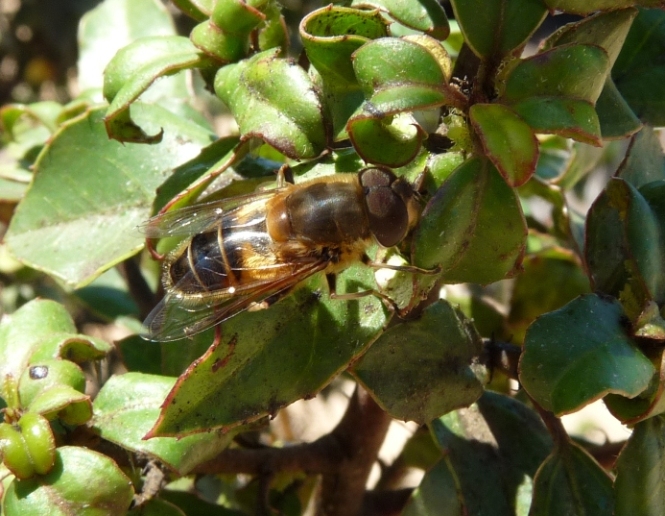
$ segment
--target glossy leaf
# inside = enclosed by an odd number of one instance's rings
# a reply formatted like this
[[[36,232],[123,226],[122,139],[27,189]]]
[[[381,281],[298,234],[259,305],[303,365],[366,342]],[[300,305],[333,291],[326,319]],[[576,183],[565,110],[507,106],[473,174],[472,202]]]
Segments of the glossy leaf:
[[[583,15],[592,13],[599,10],[612,10],[630,7],[637,5],[645,7],[656,7],[664,5],[662,0],[588,0],[581,2],[578,0],[543,0],[550,10],[559,10],[567,13]]]
[[[539,317],[527,331],[519,368],[520,381],[529,394],[544,408],[560,415],[572,412],[611,392],[630,397],[635,397],[647,388],[655,371],[651,362],[645,357],[625,331],[622,320],[624,316],[621,306],[617,301],[590,294],[579,297],[562,308]]]
[[[602,92],[596,103],[596,110],[601,128],[602,137],[604,140],[617,139],[621,139],[631,135],[639,131],[643,126],[641,122],[619,91],[611,77],[608,77]]]
[[[219,139],[202,149],[198,155],[175,169],[163,184],[158,189],[154,204],[155,213],[168,205],[174,208],[186,205],[186,200],[193,201],[215,179],[238,160],[243,151],[238,145],[239,140],[236,136]],[[186,192],[185,196],[181,195]]]
[[[173,0],[173,4],[178,7],[181,11],[197,21],[202,21],[209,16],[212,9],[213,0]]]
[[[182,475],[186,474],[197,465],[216,456],[220,451],[227,447],[233,436],[232,432],[224,434],[217,432],[201,433],[179,439],[168,437],[157,437],[146,440],[142,439],[156,421],[165,398],[175,383],[175,379],[166,377],[133,373],[114,376],[106,383],[94,401],[94,417],[92,421],[92,428],[103,438],[135,452],[149,455]]]
[[[634,425],[644,420],[665,413],[665,398],[663,394],[665,390],[665,356],[660,352],[660,357],[656,356],[652,353],[651,360],[659,369],[657,373],[653,377],[647,389],[634,398],[629,398],[616,394],[609,394],[603,400],[606,406],[613,416],[626,425]]]
[[[587,101],[574,99],[565,99],[554,97],[534,97],[517,102],[510,106],[536,133],[555,134],[595,146],[601,146],[601,131],[599,119],[593,105]]]
[[[598,45],[606,51],[609,59],[610,67],[614,64],[620,52],[633,21],[638,13],[637,9],[630,7],[629,8],[613,10],[609,12],[600,12],[573,23],[567,24],[560,28],[547,38],[543,45],[543,49],[548,50],[554,47],[569,44],[587,44]]]
[[[321,104],[306,73],[292,62],[278,57],[278,51],[267,51],[258,54],[240,63],[226,66],[219,71],[215,78],[215,92],[230,108],[238,124],[243,139],[254,137],[261,138],[287,156],[296,159],[310,158],[320,154],[325,144],[325,137],[322,120]]]
[[[85,388],[85,376],[81,368],[74,363],[67,360],[58,359],[60,360],[45,360],[34,364],[24,370],[19,382],[19,394],[22,406],[28,407],[33,400],[41,393],[57,385],[67,385],[80,392],[84,392]]]
[[[354,7],[363,8],[372,7],[380,9],[387,12],[391,17],[403,25],[425,33],[440,40],[444,40],[448,37],[450,30],[447,18],[445,12],[439,3],[428,0],[414,2],[399,0],[355,0],[350,4]]]
[[[508,107],[498,104],[474,104],[469,111],[470,120],[479,138],[487,156],[510,186],[519,186],[527,181],[535,171],[538,154],[538,143],[535,135],[529,126],[521,117]]]
[[[157,0],[109,0],[102,3],[84,15],[80,23],[78,36],[80,43],[78,65],[78,75],[79,87],[83,90],[102,87],[104,70],[118,50],[140,38],[159,36],[174,36],[176,32],[172,19],[164,5]]]
[[[461,28],[467,42],[476,55],[482,58],[498,60],[512,51],[524,45],[539,26],[547,14],[545,6],[539,1],[531,0],[499,0],[488,2],[481,0],[452,0],[451,3],[455,13],[455,17]]]
[[[647,126],[632,138],[624,158],[617,171],[616,176],[626,181],[636,188],[639,188],[647,184],[652,182],[665,180],[665,158],[660,142],[659,133],[655,132],[652,128]]]
[[[529,254],[523,264],[524,271],[516,278],[512,293],[508,322],[510,326],[512,338],[515,342],[523,342],[524,334],[527,328],[535,318],[543,314],[560,308],[577,296],[588,293],[590,289],[588,279],[571,251],[564,256],[548,256],[547,252]]]
[[[363,112],[349,120],[348,133],[355,149],[360,157],[368,163],[379,164],[391,167],[401,167],[412,161],[420,151],[422,142],[425,136],[424,132],[415,122],[412,117],[407,116],[401,117],[382,117],[377,118],[375,113],[367,113]]]
[[[15,312],[11,318],[4,318],[0,326],[0,393],[5,400],[11,399],[4,383],[6,377],[11,377],[18,387],[19,380],[25,374],[30,374],[29,364],[37,366],[45,360],[60,358],[69,355],[60,346],[53,346],[53,342],[71,336],[76,329],[70,316],[63,306],[52,301],[42,300],[35,300],[28,303]],[[81,343],[74,346],[74,359],[84,354],[78,352],[88,348],[95,350],[88,356],[101,359],[111,347],[107,344],[105,349],[96,350],[93,343],[84,337],[76,340]],[[72,384],[80,386],[80,378],[76,379],[70,374],[66,374]],[[43,376],[43,369],[33,371],[33,376]],[[31,390],[32,394],[24,393],[26,400],[37,393]],[[75,365],[68,366],[64,365],[65,369],[76,369]]]
[[[444,457],[428,471],[412,494],[402,513],[403,516],[462,516],[466,513],[463,501],[459,500],[459,491],[458,480],[452,469],[449,457]]]
[[[665,94],[665,64],[661,60],[665,46],[665,12],[661,9],[642,9],[635,20],[627,37],[621,52],[612,70],[612,77],[618,90],[637,116],[643,121],[655,126],[665,125],[665,111],[662,105],[662,99]],[[657,1],[640,3],[645,6],[663,6],[663,2]]]
[[[303,18],[300,27],[300,34],[305,51],[314,69],[312,75],[316,81],[321,83],[322,99],[326,111],[331,120],[333,140],[337,141],[346,138],[346,125],[350,116],[358,110],[364,99],[361,89],[356,79],[351,58],[352,54],[370,40],[388,36],[388,25],[378,10],[364,11],[331,5],[315,11]]]
[[[624,180],[614,177],[591,207],[587,219],[586,261],[595,289],[622,299],[628,315],[633,322],[649,301],[653,300],[661,304],[665,299],[665,233],[660,223],[658,214],[654,212],[640,192]]]
[[[60,384],[45,390],[38,394],[32,401],[29,406],[30,410],[40,414],[50,420],[57,418],[67,425],[75,426],[84,424],[89,421],[92,416],[92,404],[89,396],[68,385]]]
[[[528,516],[548,516],[556,514],[592,514],[596,516],[612,516],[614,507],[611,478],[593,458],[579,446],[571,442],[557,448],[543,464],[539,470],[535,479],[532,508]]]
[[[515,102],[534,97],[559,97],[585,100],[594,104],[601,92],[606,78],[610,70],[608,53],[599,46],[586,44],[567,44],[522,60],[512,69],[507,79],[502,97],[506,102]]]
[[[3,513],[7,516],[42,516],[46,514],[53,516],[68,516],[72,514],[79,516],[115,516],[126,513],[134,493],[131,482],[112,460],[106,456],[82,447],[65,446],[57,449],[55,465],[48,474],[19,482],[15,481],[10,484],[3,499]]]
[[[193,45],[203,53],[222,63],[235,62],[246,56],[249,50],[249,39],[247,33],[235,34],[223,31],[213,23],[211,19],[207,19],[192,29],[190,36]]]
[[[74,286],[80,287],[91,281],[105,270],[135,253],[143,246],[143,236],[137,227],[149,217],[155,190],[171,170],[196,155],[210,140],[212,135],[197,125],[176,116],[157,106],[136,105],[135,116],[142,126],[159,131],[160,126],[164,131],[164,140],[158,145],[121,144],[108,139],[103,124],[103,110],[94,110],[64,125],[42,154],[36,165],[35,179],[25,197],[17,209],[5,239],[13,254],[27,265],[46,272]]]
[[[219,345],[213,346],[181,376],[168,397],[161,415],[149,436],[181,435],[218,427],[228,428],[257,419],[299,399],[313,396],[352,361],[360,356],[381,330],[386,321],[386,310],[377,298],[370,296],[351,301],[328,299],[322,276],[316,276],[308,283],[266,310],[241,313],[222,325],[222,339]],[[371,270],[357,265],[338,276],[338,292],[366,290],[373,287]]]
[[[419,319],[394,326],[381,335],[368,351],[353,368],[354,375],[369,391],[386,411],[396,419],[414,421],[423,424],[457,408],[470,405],[482,395],[482,369],[474,363],[482,348],[480,338],[471,324],[447,302],[439,301],[427,309]]]
[[[610,65],[613,65],[621,49],[633,21],[638,11],[633,8],[629,8],[598,13],[571,24],[566,25],[552,34],[544,44],[543,49],[549,49],[556,45],[575,43],[592,44],[598,45],[607,51]],[[603,138],[622,138],[639,130],[641,124],[616,88],[610,76],[607,78],[601,94],[597,101],[596,108]]]
[[[153,498],[140,506],[134,508],[127,513],[127,516],[187,516],[185,512],[173,504],[165,500]]]
[[[158,78],[174,74],[185,69],[208,67],[211,63],[188,39],[180,36],[164,36],[160,37],[143,38],[125,47],[118,52],[107,66],[104,77],[104,96],[110,103],[104,120],[109,137],[124,142],[158,142],[161,138],[161,131],[149,135],[129,117],[129,106]]]
[[[412,247],[412,263],[417,266],[430,269],[440,265],[446,282],[453,283],[468,282],[487,283],[499,280],[513,273],[518,268],[523,256],[526,237],[526,228],[520,206],[514,192],[489,163],[478,158],[466,161],[447,179],[425,209],[418,227],[415,232]]]
[[[537,469],[552,448],[551,440],[538,416],[516,400],[487,391],[473,407],[454,412],[432,422],[430,428],[444,455],[438,464],[428,471],[420,485],[413,494],[404,512],[410,516],[485,514],[513,516],[527,514],[530,488]],[[521,500],[527,493],[526,508]]]
[[[431,107],[445,103],[451,96],[447,85],[452,72],[451,60],[444,48],[436,40],[424,36],[399,39],[393,38],[383,38],[372,41],[364,45],[353,54],[353,67],[358,81],[373,109],[382,112],[386,115],[403,111],[409,111]]]
[[[617,475],[614,487],[616,506],[614,515],[619,516],[630,516],[637,513],[643,516],[659,516],[665,512],[665,470],[663,466],[665,462],[665,420],[661,416],[649,419],[636,425],[628,442],[621,452],[616,464]]]

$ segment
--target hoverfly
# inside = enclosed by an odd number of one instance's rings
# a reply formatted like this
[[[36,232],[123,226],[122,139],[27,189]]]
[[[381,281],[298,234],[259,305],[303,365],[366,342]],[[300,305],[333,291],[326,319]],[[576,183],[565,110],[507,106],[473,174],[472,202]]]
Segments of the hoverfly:
[[[332,297],[344,299],[370,294],[386,297],[374,291],[337,295],[334,286],[335,274],[359,260],[373,267],[424,273],[433,273],[416,267],[373,264],[365,253],[374,240],[386,249],[400,243],[417,221],[420,212],[417,194],[409,183],[386,168],[371,167],[354,174],[335,174],[295,184],[285,182],[281,172],[275,189],[165,212],[149,220],[146,225],[146,237],[184,236],[188,238],[168,255],[163,264],[163,282],[166,294],[145,320],[146,338],[156,341],[168,341],[194,335],[220,323],[248,308],[276,301],[305,279],[319,272],[325,272]]]

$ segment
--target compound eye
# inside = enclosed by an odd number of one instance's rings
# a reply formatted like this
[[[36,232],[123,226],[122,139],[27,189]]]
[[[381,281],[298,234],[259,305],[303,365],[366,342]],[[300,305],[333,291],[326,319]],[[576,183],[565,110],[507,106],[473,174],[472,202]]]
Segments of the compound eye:
[[[384,247],[391,247],[399,243],[406,235],[408,228],[408,210],[402,198],[398,195],[388,186],[378,186],[374,187],[369,187],[365,199],[366,205],[368,210],[370,230],[380,245]]]
[[[359,177],[361,184],[365,189],[383,186],[389,187],[396,179],[395,175],[389,170],[381,168],[368,168],[363,170],[359,173]]]

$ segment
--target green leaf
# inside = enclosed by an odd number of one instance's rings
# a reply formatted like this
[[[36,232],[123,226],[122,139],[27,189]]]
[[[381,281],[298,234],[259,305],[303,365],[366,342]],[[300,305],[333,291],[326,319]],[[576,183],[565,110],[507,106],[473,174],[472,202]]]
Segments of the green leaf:
[[[202,21],[209,17],[213,6],[214,0],[172,0],[173,4],[178,7],[181,11],[197,21]]]
[[[198,50],[187,37],[176,36],[159,36],[137,40],[119,51],[105,69],[104,84],[104,96],[110,103],[104,120],[109,137],[120,141],[135,142],[155,142],[154,136],[146,136],[141,128],[129,118],[129,106],[158,78],[174,74],[180,71],[192,68],[202,68],[210,65],[211,61]]]
[[[163,184],[158,189],[154,204],[154,212],[157,212],[168,204],[174,208],[187,205],[186,200],[192,201],[216,179],[239,159],[245,149],[238,146],[239,140],[236,136],[219,139],[202,149],[197,156],[176,168]],[[182,196],[183,191],[187,193]]]
[[[92,404],[89,396],[68,385],[60,384],[51,387],[40,392],[29,405],[29,410],[38,413],[50,420],[57,417],[64,423],[73,426],[85,424],[92,416]]]
[[[538,142],[535,135],[527,123],[510,108],[499,104],[474,104],[469,111],[470,120],[479,138],[487,156],[510,186],[519,186],[525,183],[535,171],[538,155]]]
[[[422,142],[425,136],[424,132],[411,116],[378,117],[372,112],[363,112],[350,119],[347,127],[349,136],[357,153],[365,162],[393,167],[401,167],[411,162],[420,151]]]
[[[475,54],[482,58],[498,61],[504,56],[516,49],[523,46],[543,21],[547,13],[545,6],[538,0],[496,0],[489,2],[482,0],[452,0],[451,3],[455,13],[455,18],[458,22],[464,35],[465,39]]]
[[[593,458],[579,446],[571,442],[557,448],[543,464],[539,470],[535,479],[532,508],[528,516],[545,516],[570,514],[580,515],[585,514],[597,516],[612,516],[614,507],[611,478]]]
[[[631,516],[635,514],[642,516],[659,516],[665,513],[665,455],[665,420],[661,416],[651,418],[636,425],[628,442],[617,459],[616,466],[617,475],[614,487],[616,506],[614,514],[618,516]]]
[[[56,302],[45,300],[35,300],[26,304],[14,313],[11,318],[4,318],[0,324],[0,393],[5,400],[9,400],[9,394],[6,389],[5,379],[10,376],[17,385],[24,371],[28,366],[33,355],[40,347],[45,339],[50,338],[53,332],[64,333],[77,331],[70,316],[63,306]]]
[[[353,66],[358,82],[375,109],[388,113],[420,109],[435,106],[445,101],[447,92],[447,84],[452,72],[451,59],[439,42],[427,36],[399,38],[381,38],[367,43],[353,54]],[[403,95],[409,96],[400,102],[399,96],[390,90],[397,89]],[[416,93],[409,93],[407,87],[416,88]]]
[[[520,381],[528,393],[545,409],[560,415],[572,412],[611,392],[630,397],[636,396],[647,388],[655,371],[651,362],[645,357],[625,331],[622,320],[624,316],[621,306],[617,301],[589,294],[577,298],[562,308],[539,317],[527,330],[523,352],[520,361]]]
[[[522,60],[512,69],[506,81],[504,90],[501,98],[507,102],[515,102],[534,97],[556,97],[583,100],[594,104],[601,93],[605,79],[611,70],[607,52],[599,46],[586,44],[567,44]]]
[[[482,349],[481,341],[471,323],[444,301],[440,301],[429,307],[419,319],[396,325],[384,332],[354,367],[354,375],[370,392],[384,409],[396,419],[414,421],[423,424],[456,408],[469,405],[479,398],[483,391],[480,379],[482,372],[475,362]]]
[[[513,191],[489,162],[473,157],[461,165],[443,184],[424,210],[420,223],[415,232],[412,247],[412,264],[422,268],[431,269],[438,266],[442,268],[444,281],[451,283],[471,282],[488,283],[499,280],[515,272],[522,261],[526,239],[526,227],[518,199]]]
[[[138,317],[139,311],[136,303],[129,293],[127,283],[121,275],[117,268],[113,268],[108,270],[88,285],[74,292],[75,297],[83,302],[88,309],[104,320],[111,321],[123,316],[131,316]]]
[[[542,47],[545,50],[568,44],[590,44],[599,46],[607,52],[611,68],[615,62],[621,50],[626,37],[633,22],[638,13],[637,9],[631,7],[624,9],[619,9],[608,12],[600,12],[593,15],[563,26],[547,38]]]
[[[165,500],[154,498],[149,500],[145,503],[139,506],[135,507],[127,513],[127,516],[185,516],[188,514],[175,505]]]
[[[454,473],[450,458],[444,457],[427,472],[417,488],[413,492],[402,513],[403,516],[462,516],[465,512],[464,501],[459,499],[459,490],[458,479]],[[502,513],[494,513],[498,515]]]
[[[57,385],[67,385],[79,392],[85,392],[85,376],[81,368],[74,363],[67,360],[57,359],[59,360],[45,360],[38,363],[34,363],[23,371],[19,381],[19,394],[22,407],[28,407],[37,396],[43,392]]]
[[[386,12],[394,19],[405,26],[425,33],[439,40],[444,40],[448,37],[450,30],[447,18],[445,12],[439,3],[429,0],[424,0],[417,2],[401,0],[354,0],[350,5],[360,8],[374,7]]]
[[[324,387],[339,372],[360,356],[381,330],[386,321],[386,310],[376,297],[368,296],[352,301],[328,299],[322,276],[317,275],[312,280],[266,310],[241,313],[222,325],[222,342],[212,347],[181,376],[165,403],[163,413],[149,435],[180,435],[220,427],[231,427],[257,419],[299,399],[311,397]],[[373,275],[366,267],[357,265],[338,275],[337,286],[339,293],[362,291],[374,288]],[[210,338],[210,332],[202,337]]]
[[[630,144],[626,152],[625,156],[618,169],[616,175],[638,189],[647,184],[652,182],[665,180],[665,158],[660,142],[659,133],[655,132],[651,127],[646,126],[631,139]]]
[[[170,171],[197,154],[210,140],[212,135],[197,125],[175,116],[159,106],[134,105],[135,115],[142,125],[153,129],[164,128],[164,140],[158,145],[122,144],[109,140],[103,126],[103,110],[94,110],[65,124],[42,153],[36,165],[35,177],[30,189],[17,209],[5,238],[9,247],[16,257],[25,264],[59,278],[75,287],[80,287],[91,281],[107,269],[134,254],[143,247],[143,236],[137,227],[149,217],[155,190]]]
[[[661,9],[641,9],[632,26],[617,60],[612,70],[612,77],[618,90],[635,113],[642,121],[655,126],[661,126],[665,124],[665,110],[662,100],[665,95],[665,64],[662,59],[665,46],[665,12]],[[640,3],[646,6],[648,4],[662,6],[662,2],[654,1]]]
[[[516,278],[512,293],[508,322],[511,330],[512,340],[516,342],[522,342],[526,329],[533,321],[537,317],[543,314],[560,308],[577,296],[588,293],[590,289],[588,279],[580,266],[578,257],[571,252],[563,256],[551,257],[545,252],[528,255],[523,264],[523,272]]]
[[[230,108],[240,128],[243,140],[253,137],[260,138],[290,158],[299,159],[312,158],[319,154],[325,146],[325,136],[323,126],[321,105],[310,80],[304,70],[290,61],[278,57],[278,51],[270,50],[256,55],[239,63],[221,68],[215,78],[215,92]]]
[[[443,454],[439,463],[427,473],[407,506],[405,514],[427,516],[437,514],[461,515],[466,514],[484,514],[514,516],[514,514],[527,515],[530,487],[538,467],[552,448],[551,440],[541,421],[535,413],[516,400],[489,391],[484,393],[476,405],[449,414],[432,422],[430,428]],[[526,507],[522,500],[527,494]]]
[[[174,36],[176,32],[172,19],[164,5],[157,0],[106,0],[94,9],[85,14],[80,23],[78,36],[79,42],[78,79],[81,90],[102,87],[104,70],[118,50],[140,38],[155,36]]]
[[[49,473],[21,481],[14,480],[6,490],[3,501],[3,513],[7,516],[69,516],[73,514],[80,516],[115,516],[125,513],[128,509],[134,493],[131,482],[112,460],[106,456],[82,447],[65,446],[57,448],[55,465]]]
[[[172,378],[135,373],[112,376],[99,393],[94,402],[94,416],[91,427],[103,438],[133,452],[150,455],[181,475],[185,475],[199,464],[211,459],[228,446],[233,436],[233,433],[208,432],[177,439],[170,437],[159,437],[143,440],[146,434],[154,424],[159,415],[161,406],[176,380]]]
[[[576,0],[544,0],[545,5],[552,11],[557,10],[572,14],[585,15],[601,10],[612,10],[625,8],[637,5],[648,7],[657,7],[662,6],[662,0],[586,0],[582,1]]]
[[[592,104],[587,101],[582,100],[551,97],[535,97],[516,102],[511,107],[536,133],[555,134],[595,146],[601,146],[601,129],[597,113]]]
[[[619,91],[611,77],[608,77],[602,92],[596,103],[596,110],[600,124],[602,137],[604,140],[615,139],[622,139],[631,135],[640,130],[643,126],[629,105]]]
[[[320,83],[321,97],[326,115],[332,123],[332,135],[334,142],[347,138],[346,125],[349,118],[360,107],[364,98],[354,72],[351,58],[352,54],[370,40],[385,37],[389,35],[386,21],[377,10],[365,11],[330,5],[324,8],[316,10],[303,18],[300,27],[300,36],[308,58],[313,68],[311,72],[314,82]]]
[[[631,322],[636,319],[649,301],[653,300],[660,304],[665,300],[665,229],[661,226],[658,215],[649,205],[640,192],[623,179],[613,177],[608,183],[606,188],[596,200],[588,213],[586,232],[587,236],[586,261],[595,289],[601,292],[621,298]]]

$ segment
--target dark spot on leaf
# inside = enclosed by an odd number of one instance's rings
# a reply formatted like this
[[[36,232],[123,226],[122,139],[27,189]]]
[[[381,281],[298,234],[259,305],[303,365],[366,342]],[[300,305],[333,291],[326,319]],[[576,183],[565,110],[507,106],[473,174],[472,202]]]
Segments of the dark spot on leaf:
[[[49,370],[47,366],[34,366],[29,369],[29,374],[30,378],[34,380],[38,380],[46,378],[48,375]]]

